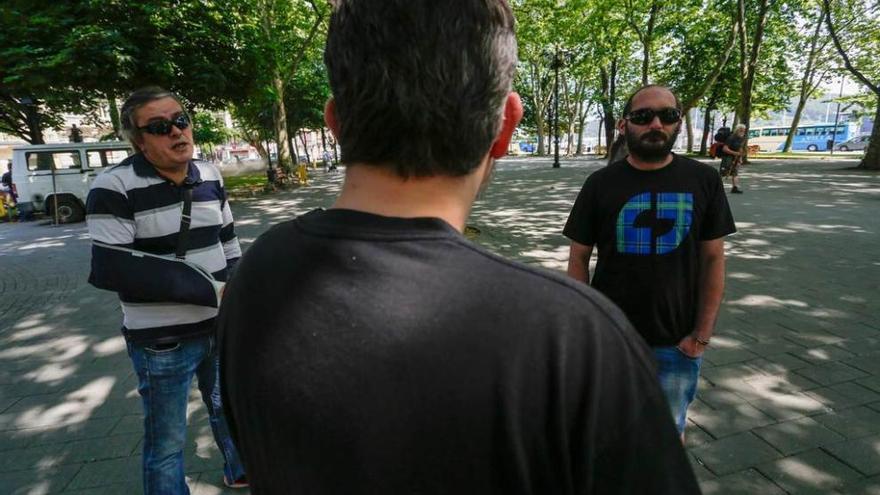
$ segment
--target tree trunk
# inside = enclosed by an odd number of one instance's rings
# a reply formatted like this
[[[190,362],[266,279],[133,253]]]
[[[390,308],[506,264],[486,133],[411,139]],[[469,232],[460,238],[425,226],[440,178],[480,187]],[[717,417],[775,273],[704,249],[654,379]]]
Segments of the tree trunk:
[[[688,153],[693,153],[693,133],[694,135],[692,118],[690,110],[688,112],[684,114],[686,130],[687,141],[687,145],[686,149]]]
[[[752,107],[752,94],[760,50],[762,44],[764,31],[765,27],[769,0],[761,0],[754,39],[752,42],[751,50],[741,86],[740,122],[747,127],[749,126]],[[748,134],[746,134],[742,145],[742,151],[748,151]],[[747,153],[743,159],[743,163],[748,162]],[[743,17],[741,28],[743,28],[745,21]],[[740,4],[745,0],[739,0]],[[741,49],[745,52],[745,46]],[[745,40],[745,36],[741,39]]]
[[[818,42],[824,16],[824,6],[820,6],[820,11],[811,43],[811,47],[806,67],[802,78],[798,102],[790,128],[783,147],[783,152],[790,152],[795,134],[804,108],[807,101],[817,87],[813,85],[816,72],[816,61],[818,54]]]
[[[602,133],[604,125],[604,119],[605,121],[604,115],[600,120],[598,124],[598,130],[597,143],[596,147],[597,147],[601,146],[602,138]],[[608,148],[606,148],[606,156],[608,152]],[[598,155],[598,151],[594,154]]]
[[[300,140],[303,146],[305,155],[309,164],[312,162],[310,153],[309,153],[307,140],[306,139],[304,130],[300,130],[299,134]]]
[[[117,139],[121,139],[122,136],[121,131],[121,127],[119,111],[116,101],[115,94],[111,92],[107,94],[108,111],[110,118],[113,131]]]
[[[742,34],[738,14],[733,20],[730,36],[726,47],[724,48],[723,55],[716,63],[713,69],[697,92],[687,100],[683,102],[683,111],[687,111],[696,106],[710,88],[716,88],[716,83],[728,61],[737,41],[737,34]]]
[[[862,160],[858,166],[860,169],[875,170],[880,170],[880,93],[877,96],[877,109],[875,112],[874,123],[868,147]]]
[[[275,108],[274,115],[274,123],[278,146],[277,161],[279,165],[283,168],[291,166],[291,155],[288,138],[286,110],[284,104],[284,83],[279,73],[275,73],[272,81],[276,99],[273,103]]]
[[[714,119],[712,118],[712,114],[711,105],[706,105],[708,106],[704,109],[703,130],[700,144],[699,155],[703,156],[707,156],[707,144],[709,135],[714,123]]]
[[[649,84],[649,79],[648,75],[649,71],[651,54],[651,49],[653,38],[653,32],[660,6],[658,1],[654,0],[651,6],[649,19],[643,42],[642,78],[642,85],[644,86]]]
[[[45,144],[42,126],[42,117],[39,112],[39,108],[37,103],[25,106],[25,111],[28,135],[26,140],[32,145]]]
[[[600,72],[601,82],[603,97],[601,103],[603,110],[603,116],[605,131],[606,150],[610,150],[614,137],[614,130],[616,123],[613,107],[616,97],[617,58],[613,58],[609,69],[602,68]]]

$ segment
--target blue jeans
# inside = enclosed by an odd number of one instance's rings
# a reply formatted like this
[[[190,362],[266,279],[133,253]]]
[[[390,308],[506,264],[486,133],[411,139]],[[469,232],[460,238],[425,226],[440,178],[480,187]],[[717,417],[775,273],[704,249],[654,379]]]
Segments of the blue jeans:
[[[673,419],[680,434],[684,432],[688,406],[695,400],[702,357],[693,358],[686,355],[675,346],[653,348],[658,367],[658,376],[661,387],[667,399]]]
[[[240,478],[245,472],[231,439],[221,405],[219,382],[219,358],[215,348],[215,337],[209,336],[161,346],[128,343],[128,351],[139,379],[138,391],[141,396],[144,410],[143,475],[143,486],[145,495],[160,494],[165,495],[190,494],[184,475],[183,454],[186,438],[187,417],[186,412],[190,387],[194,374],[197,378],[200,392],[207,409],[214,438],[225,459],[224,474],[230,481]]]

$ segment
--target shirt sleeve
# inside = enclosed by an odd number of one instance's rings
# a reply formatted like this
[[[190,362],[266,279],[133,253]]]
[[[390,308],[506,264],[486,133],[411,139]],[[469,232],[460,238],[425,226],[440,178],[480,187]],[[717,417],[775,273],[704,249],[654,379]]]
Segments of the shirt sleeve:
[[[723,184],[719,176],[713,170],[713,174],[709,175],[712,182],[707,207],[700,234],[700,240],[703,241],[713,240],[733,233],[737,230],[735,224],[726,195],[723,188]]]
[[[242,254],[239,241],[234,229],[234,220],[223,182],[221,177],[222,213],[222,225],[219,237],[222,244],[227,263],[227,267],[231,272]]]
[[[136,232],[136,226],[133,210],[129,204],[124,185],[119,178],[111,174],[103,173],[96,178],[87,198],[87,224],[92,243],[91,267],[88,282],[98,288],[117,292],[127,300],[135,300],[139,302],[175,302],[212,307],[218,307],[217,288],[210,275],[180,261],[141,253],[133,249]]]
[[[563,233],[567,238],[584,245],[593,245],[596,243],[597,235],[596,231],[598,223],[596,220],[595,199],[595,180],[591,175],[585,182],[573,206],[564,228]]]

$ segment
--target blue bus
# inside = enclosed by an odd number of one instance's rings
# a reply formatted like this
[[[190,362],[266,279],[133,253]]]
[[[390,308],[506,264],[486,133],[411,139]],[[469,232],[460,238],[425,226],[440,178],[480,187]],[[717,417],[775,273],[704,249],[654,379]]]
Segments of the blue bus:
[[[833,137],[835,145],[843,142],[855,136],[858,132],[858,124],[851,122],[842,122],[837,124],[836,131],[833,123],[802,125],[798,126],[792,144],[792,151],[824,151],[828,149],[828,142]],[[791,127],[754,127],[749,130],[749,145],[758,145],[761,151],[769,152],[774,151],[782,151]]]

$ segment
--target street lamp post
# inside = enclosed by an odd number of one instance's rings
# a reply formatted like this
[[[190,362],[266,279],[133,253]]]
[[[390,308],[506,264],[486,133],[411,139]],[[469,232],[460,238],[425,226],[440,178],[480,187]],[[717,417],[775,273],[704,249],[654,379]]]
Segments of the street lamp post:
[[[560,168],[559,153],[559,70],[560,62],[558,45],[555,49],[554,58],[554,138],[555,146],[553,168]]]
[[[833,156],[834,148],[839,120],[840,112],[840,106],[841,104],[840,99],[842,95],[844,84],[844,77],[845,76],[841,75],[841,83],[837,105],[836,110],[835,121],[831,137],[831,144],[830,155]]]

